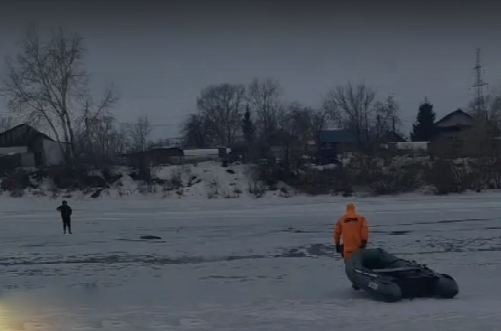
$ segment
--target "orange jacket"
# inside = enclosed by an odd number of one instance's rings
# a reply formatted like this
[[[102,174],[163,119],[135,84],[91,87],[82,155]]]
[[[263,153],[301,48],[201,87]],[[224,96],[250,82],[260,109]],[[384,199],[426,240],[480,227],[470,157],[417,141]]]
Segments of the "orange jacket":
[[[358,250],[367,243],[369,234],[367,221],[366,221],[365,217],[357,213],[355,206],[352,202],[347,205],[347,212],[336,223],[333,236],[335,245],[340,245],[342,237],[344,247],[343,247],[345,258],[346,259],[354,252]]]

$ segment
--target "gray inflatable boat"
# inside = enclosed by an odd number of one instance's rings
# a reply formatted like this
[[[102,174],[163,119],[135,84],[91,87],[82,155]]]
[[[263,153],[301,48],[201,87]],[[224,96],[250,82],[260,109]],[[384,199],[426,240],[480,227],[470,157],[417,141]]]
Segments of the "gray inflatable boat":
[[[410,299],[422,297],[430,297],[453,298],[459,293],[458,285],[452,277],[446,274],[437,273],[426,266],[415,262],[402,259],[379,248],[364,249],[352,255],[345,265],[346,274],[355,287],[359,288],[370,294],[374,299],[389,302],[394,302],[404,299]]]

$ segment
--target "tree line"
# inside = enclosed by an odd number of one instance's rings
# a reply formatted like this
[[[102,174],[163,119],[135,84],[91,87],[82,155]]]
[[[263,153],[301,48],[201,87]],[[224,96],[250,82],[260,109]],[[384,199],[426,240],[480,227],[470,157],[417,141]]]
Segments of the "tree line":
[[[286,147],[306,147],[309,141],[318,141],[320,131],[332,126],[351,130],[359,141],[380,137],[388,131],[401,132],[400,107],[393,95],[378,97],[376,90],[364,83],[356,84],[349,83],[326,91],[320,107],[314,108],[299,102],[285,102],[282,87],[278,81],[271,78],[256,78],[248,84],[227,84],[211,85],[203,88],[196,100],[196,112],[190,114],[180,128],[183,145],[200,148],[219,146],[231,147],[240,146],[249,158],[265,156],[272,144]],[[128,151],[142,151],[153,145],[149,138],[152,127],[147,117],[139,117],[136,124],[128,128],[119,125],[111,110],[116,106],[119,96],[112,85],[105,89],[100,96],[91,94],[89,86],[90,76],[85,67],[86,49],[81,35],[65,33],[60,27],[46,38],[42,37],[36,26],[30,26],[22,40],[20,52],[15,56],[8,56],[0,87],[0,94],[7,100],[9,109],[17,115],[21,122],[45,129],[60,142],[69,142],[68,146],[59,143],[68,160],[109,160],[118,154]],[[433,106],[426,100],[420,107],[411,137],[413,141],[426,140],[433,130],[434,117]],[[487,100],[491,108],[489,117],[499,121],[500,98],[491,97]],[[0,125],[5,126],[14,124],[9,120],[2,120]]]
[[[332,126],[337,128],[350,130],[360,142],[369,140],[375,141],[386,133],[392,131],[404,137],[401,131],[400,106],[392,95],[379,100],[375,90],[364,84],[354,85],[350,83],[329,90],[323,98],[322,107],[315,109],[297,102],[283,103],[282,88],[277,80],[256,78],[246,86],[242,84],[226,84],[212,85],[203,89],[197,99],[197,111],[189,116],[181,127],[182,137],[185,145],[200,148],[218,145],[223,146],[233,146],[238,142],[247,144],[256,143],[266,146],[280,143],[285,135],[297,145],[305,145],[308,140],[317,140],[320,131]],[[416,142],[424,142],[432,140],[438,133],[436,126],[436,114],[430,101],[426,97],[418,108],[417,115],[410,134],[410,140]],[[501,96],[489,95],[485,99],[481,110],[474,99],[464,110],[474,117],[488,122],[498,128],[501,123]]]
[[[309,141],[318,141],[320,131],[332,126],[351,130],[359,141],[363,142],[369,137],[379,137],[389,131],[400,129],[399,105],[392,95],[378,101],[376,90],[365,84],[348,84],[329,90],[324,97],[321,108],[316,109],[296,101],[284,103],[283,90],[279,82],[271,78],[255,78],[248,85],[240,84],[228,84],[210,85],[202,90],[196,101],[197,109],[181,126],[182,137],[185,145],[200,148],[215,146],[229,146],[241,145],[260,154],[266,153],[266,149],[273,145],[306,146]]]

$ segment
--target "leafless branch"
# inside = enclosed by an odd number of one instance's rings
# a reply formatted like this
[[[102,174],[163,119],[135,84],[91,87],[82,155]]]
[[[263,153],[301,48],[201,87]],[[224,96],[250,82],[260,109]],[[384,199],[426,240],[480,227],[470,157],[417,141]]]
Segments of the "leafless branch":
[[[14,117],[0,117],[0,132],[3,132],[10,129],[16,125],[18,124]]]
[[[377,137],[379,137],[383,134],[392,131],[398,132],[398,130],[401,124],[401,121],[399,117],[399,112],[400,106],[393,96],[388,96],[384,102],[375,102],[374,108],[376,119],[373,130]]]
[[[219,85],[212,85],[202,90],[200,97],[197,100],[197,105],[199,110],[211,132],[213,132],[215,141],[218,145],[230,146],[234,143],[240,130],[240,124],[245,104],[245,86],[242,85],[223,84]]]
[[[266,137],[273,134],[278,128],[285,115],[285,108],[282,104],[280,99],[282,94],[279,82],[270,78],[262,80],[256,78],[249,84],[247,94],[247,101],[251,110],[256,116],[256,124],[259,136],[263,137],[265,141],[267,141]]]
[[[89,111],[91,104],[88,90],[88,75],[84,67],[83,60],[86,53],[82,37],[76,34],[65,34],[61,28],[52,33],[49,38],[45,39],[41,37],[36,26],[31,26],[27,31],[22,42],[22,51],[14,58],[6,57],[6,74],[2,80],[1,93],[7,98],[9,107],[12,111],[24,114],[29,121],[48,127],[59,142],[70,142],[71,150],[65,148],[60,144],[68,159],[74,154],[75,138],[74,128],[76,112],[82,104]],[[107,92],[101,102],[97,103],[97,110],[109,108],[116,100],[111,93]]]
[[[338,120],[342,126],[353,131],[356,135],[359,141],[363,141],[369,135],[371,123],[374,117],[374,104],[376,92],[365,84],[359,84],[355,86],[350,83],[345,86],[339,86],[328,93],[324,101],[324,108],[336,113],[339,117]]]
[[[488,95],[484,97],[482,108],[480,109],[477,107],[476,100],[471,101],[467,107],[467,111],[474,117],[482,120],[486,120],[494,124],[499,128],[501,128],[501,89],[496,89]]]
[[[186,120],[182,123],[181,127],[182,141],[183,145],[189,147],[202,148],[206,148],[211,146],[214,142],[214,135],[203,114],[190,114]]]
[[[131,142],[133,150],[137,152],[144,151],[148,148],[148,140],[150,135],[152,131],[152,126],[149,121],[147,116],[142,116],[138,118],[136,123],[129,132]]]

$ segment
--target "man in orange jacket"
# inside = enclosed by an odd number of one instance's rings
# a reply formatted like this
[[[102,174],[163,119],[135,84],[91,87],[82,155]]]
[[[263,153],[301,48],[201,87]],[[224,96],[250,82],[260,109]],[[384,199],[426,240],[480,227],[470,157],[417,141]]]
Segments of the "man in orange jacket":
[[[348,203],[346,214],[341,217],[336,223],[333,235],[337,253],[341,253],[345,261],[348,261],[353,253],[363,248],[367,245],[368,237],[368,225],[365,217],[357,213],[354,203]],[[344,243],[341,246],[341,237]]]

